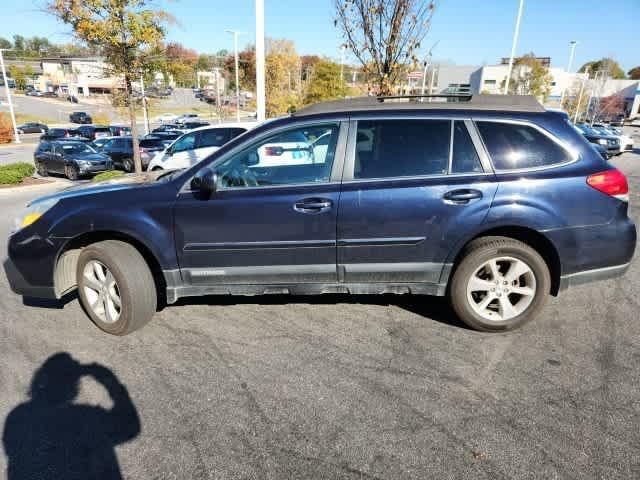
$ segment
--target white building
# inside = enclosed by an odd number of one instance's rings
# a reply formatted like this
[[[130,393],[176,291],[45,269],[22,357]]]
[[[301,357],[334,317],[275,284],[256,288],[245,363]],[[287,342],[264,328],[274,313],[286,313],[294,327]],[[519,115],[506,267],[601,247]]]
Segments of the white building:
[[[108,64],[98,57],[81,58],[69,57],[56,57],[41,59],[42,73],[40,80],[40,89],[47,91],[56,91],[60,93],[78,96],[87,96],[93,93],[109,93],[116,89],[125,88],[121,78],[110,73]]]

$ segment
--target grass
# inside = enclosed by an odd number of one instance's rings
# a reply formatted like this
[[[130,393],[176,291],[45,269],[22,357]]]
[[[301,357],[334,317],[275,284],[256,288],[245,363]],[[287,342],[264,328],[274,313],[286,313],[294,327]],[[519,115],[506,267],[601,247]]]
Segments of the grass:
[[[57,120],[49,118],[36,115],[25,114],[21,113],[16,113],[16,123],[19,125],[29,122],[33,122],[42,123],[47,125],[52,124],[59,123]]]
[[[123,176],[125,172],[118,170],[113,170],[104,172],[98,174],[93,177],[92,182],[99,182]]]
[[[19,184],[25,177],[29,177],[33,175],[35,171],[35,167],[30,164],[22,162],[0,166],[0,185],[6,185]]]

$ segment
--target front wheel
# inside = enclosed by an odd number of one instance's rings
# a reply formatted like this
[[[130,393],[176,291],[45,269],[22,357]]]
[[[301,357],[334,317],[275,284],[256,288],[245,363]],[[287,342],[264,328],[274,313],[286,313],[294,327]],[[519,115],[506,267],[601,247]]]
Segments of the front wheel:
[[[37,172],[41,177],[45,177],[48,176],[48,172],[43,162],[37,162],[36,164],[36,168]]]
[[[73,181],[78,180],[79,176],[78,170],[72,165],[66,165],[64,169],[65,175],[68,179]]]
[[[127,158],[123,160],[123,167],[125,171],[125,172],[130,173],[134,171],[134,164],[132,159],[128,158]]]
[[[450,300],[456,313],[466,324],[475,329],[483,331],[506,331],[519,327],[536,316],[543,308],[549,294],[551,282],[549,270],[546,263],[537,251],[522,242],[507,237],[485,237],[474,241],[467,247],[453,275],[449,291]]]
[[[115,335],[126,335],[140,328],[150,321],[157,308],[157,293],[152,274],[144,258],[137,249],[127,243],[114,240],[108,240],[90,245],[82,250],[79,257],[76,272],[79,297],[82,305],[94,323],[105,332]]]

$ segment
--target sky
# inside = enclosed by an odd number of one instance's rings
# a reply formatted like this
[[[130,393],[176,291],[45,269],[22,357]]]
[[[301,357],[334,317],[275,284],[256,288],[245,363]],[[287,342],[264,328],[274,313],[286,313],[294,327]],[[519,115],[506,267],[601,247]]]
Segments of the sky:
[[[618,60],[625,71],[640,64],[640,45],[637,34],[640,15],[640,0],[525,0],[517,55],[533,52],[537,55],[552,57],[552,66],[567,67],[570,40],[578,40],[573,68],[574,70],[587,61],[609,56]],[[430,33],[423,43],[425,51],[435,45],[433,52],[434,59],[461,65],[495,64],[510,53],[519,0],[439,0]],[[241,47],[254,41],[255,21],[253,0],[157,0],[159,5],[174,15],[178,22],[169,28],[168,39],[208,54],[223,49],[233,50],[232,36],[224,31],[230,29],[247,32],[238,39]],[[333,0],[265,0],[265,34],[269,37],[294,40],[299,54],[316,54],[338,59],[340,46],[343,42],[333,22]],[[43,0],[0,0],[0,37],[10,38],[15,34],[45,36],[57,44],[71,40],[68,29],[42,11]]]

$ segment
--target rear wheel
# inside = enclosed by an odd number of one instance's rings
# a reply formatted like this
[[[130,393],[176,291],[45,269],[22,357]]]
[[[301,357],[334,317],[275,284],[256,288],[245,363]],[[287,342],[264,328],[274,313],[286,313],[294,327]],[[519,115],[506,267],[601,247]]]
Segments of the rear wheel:
[[[505,331],[519,327],[536,316],[542,309],[548,297],[551,283],[549,270],[543,258],[532,248],[520,241],[503,237],[485,237],[472,242],[466,249],[452,277],[449,294],[452,305],[461,320],[473,328],[484,331]]]
[[[134,171],[134,164],[132,159],[128,158],[127,158],[123,160],[123,167],[125,171],[125,172],[130,173]]]
[[[154,281],[150,270],[143,256],[130,244],[114,240],[109,240],[93,244],[83,249],[79,257],[76,273],[79,297],[83,307],[95,324],[105,332],[115,335],[126,335],[140,328],[150,321],[157,308],[157,295]]]
[[[73,181],[78,180],[79,176],[79,174],[77,168],[72,165],[66,165],[64,169],[64,171],[65,175],[68,179]]]

